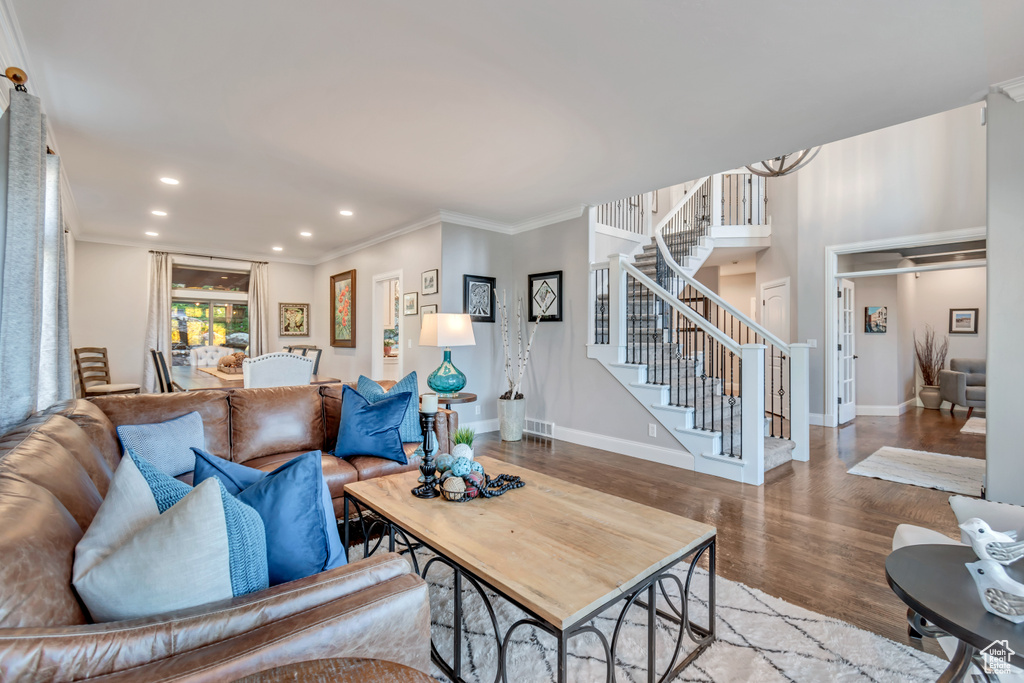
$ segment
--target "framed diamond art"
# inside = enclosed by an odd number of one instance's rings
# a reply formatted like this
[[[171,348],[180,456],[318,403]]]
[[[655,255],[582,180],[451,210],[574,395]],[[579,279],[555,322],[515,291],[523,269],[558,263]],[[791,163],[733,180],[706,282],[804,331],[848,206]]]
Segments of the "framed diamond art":
[[[562,321],[562,271],[554,271],[545,273],[534,274],[528,275],[529,309],[528,316],[531,321],[538,318],[542,321]]]

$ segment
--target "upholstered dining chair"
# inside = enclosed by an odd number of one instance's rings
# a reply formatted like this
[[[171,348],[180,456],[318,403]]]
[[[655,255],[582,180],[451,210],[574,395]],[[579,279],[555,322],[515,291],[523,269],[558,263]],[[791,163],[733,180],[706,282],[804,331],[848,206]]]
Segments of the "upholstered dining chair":
[[[266,354],[255,358],[244,359],[242,364],[243,372],[243,387],[248,388],[261,388],[285,386],[309,385],[313,372],[314,362],[312,358],[284,352]]]
[[[169,393],[177,391],[183,391],[182,387],[176,383],[172,381],[164,354],[154,349],[149,350],[155,366],[158,383],[159,393]]]
[[[115,384],[111,383],[107,351],[106,347],[84,347],[74,349],[75,360],[79,382],[84,397],[118,394],[135,394],[140,393],[141,389],[140,385],[127,383]]]
[[[314,360],[313,375],[317,375],[322,349],[314,345],[290,345],[285,347],[287,352],[300,355],[304,357],[310,357]]]
[[[236,350],[232,348],[224,346],[198,346],[190,349],[189,355],[192,367],[217,367],[220,359],[225,356],[233,354]]]

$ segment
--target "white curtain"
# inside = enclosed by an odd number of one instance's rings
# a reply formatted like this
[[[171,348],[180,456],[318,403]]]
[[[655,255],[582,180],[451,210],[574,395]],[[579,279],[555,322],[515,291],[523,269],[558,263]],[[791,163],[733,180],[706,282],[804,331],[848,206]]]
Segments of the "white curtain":
[[[60,159],[47,153],[45,121],[38,98],[12,89],[9,108],[0,118],[0,434],[37,410],[73,396],[67,305],[66,266],[64,252],[64,229],[59,196]]]
[[[149,350],[154,349],[164,354],[168,362],[168,367],[171,366],[170,352],[171,286],[171,274],[172,262],[169,254],[155,251],[151,256],[147,329],[144,350],[144,362],[143,381],[145,390],[152,393],[158,391],[158,384],[155,366]]]
[[[253,262],[251,266],[249,289],[249,356],[255,357],[263,354],[269,350],[268,321],[269,306],[268,301],[268,263]]]

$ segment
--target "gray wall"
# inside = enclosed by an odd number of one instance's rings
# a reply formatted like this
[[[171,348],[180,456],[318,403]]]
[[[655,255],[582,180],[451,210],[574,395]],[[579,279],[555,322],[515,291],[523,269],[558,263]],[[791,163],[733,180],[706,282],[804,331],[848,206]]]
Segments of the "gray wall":
[[[1024,332],[1024,273],[1021,267],[1021,256],[1024,252],[1024,118],[1024,104],[1017,104],[1000,93],[988,96],[988,292],[990,309],[999,312],[988,319],[987,438],[987,498],[1004,502],[1024,505],[1024,461],[1021,456],[1021,432],[1020,428],[1021,388],[1024,384],[1024,365],[1020,360],[1021,337]]]

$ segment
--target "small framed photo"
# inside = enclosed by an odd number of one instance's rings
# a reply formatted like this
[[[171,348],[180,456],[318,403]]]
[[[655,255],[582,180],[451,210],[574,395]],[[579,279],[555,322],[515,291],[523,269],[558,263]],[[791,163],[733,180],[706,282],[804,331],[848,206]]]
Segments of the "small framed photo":
[[[438,308],[437,304],[428,304],[430,305],[425,305],[420,308],[421,315],[435,314],[438,312]]]
[[[979,308],[965,308],[963,309],[950,309],[949,314],[949,334],[978,334],[978,322]]]
[[[529,310],[528,315],[528,320],[555,321],[562,321],[562,271],[554,271],[550,272],[528,275]]]
[[[490,277],[470,275],[464,275],[464,301],[463,312],[469,314],[472,321],[476,322],[495,323],[495,302],[494,295],[496,284],[496,278]]]
[[[437,294],[439,285],[438,280],[438,269],[433,269],[423,272],[421,275],[421,291],[423,295]]]
[[[296,337],[309,336],[308,318],[309,308],[309,303],[279,303],[279,336],[292,336]]]
[[[409,316],[416,315],[418,310],[418,292],[409,292],[404,295],[403,302],[403,312],[405,316]]]
[[[885,334],[887,330],[887,307],[869,306],[865,308],[865,334]]]

